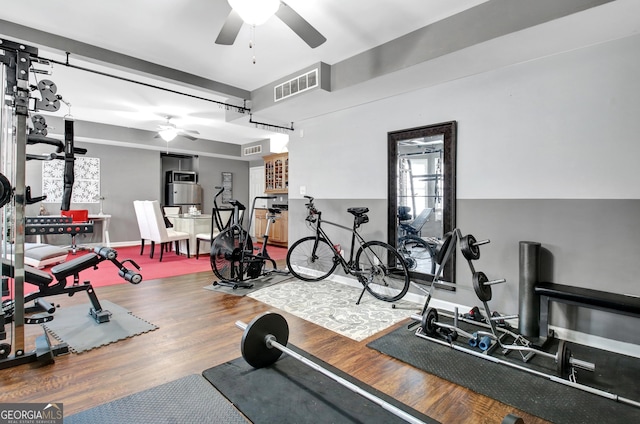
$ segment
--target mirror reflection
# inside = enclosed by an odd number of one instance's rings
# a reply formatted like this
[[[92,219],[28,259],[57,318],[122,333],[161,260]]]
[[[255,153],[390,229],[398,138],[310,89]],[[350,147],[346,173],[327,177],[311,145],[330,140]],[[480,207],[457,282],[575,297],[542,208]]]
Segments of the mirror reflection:
[[[443,185],[444,137],[442,134],[398,141],[397,160],[398,185],[397,194],[398,240],[397,247],[406,258],[409,269],[416,272],[427,274],[435,274],[436,270],[435,251],[437,241],[443,237]]]
[[[405,259],[413,279],[419,282],[431,281],[438,268],[436,258],[438,245],[446,233],[454,228],[455,206],[455,122],[436,125],[389,133],[389,242],[394,244]],[[454,264],[447,264],[443,273],[445,281],[453,281]]]

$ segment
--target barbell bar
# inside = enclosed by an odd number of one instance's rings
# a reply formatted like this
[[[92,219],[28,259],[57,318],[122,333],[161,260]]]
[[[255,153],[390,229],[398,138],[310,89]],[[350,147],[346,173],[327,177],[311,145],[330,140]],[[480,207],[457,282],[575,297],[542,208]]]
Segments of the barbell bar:
[[[288,325],[284,317],[278,313],[267,312],[256,317],[248,324],[241,321],[236,321],[235,326],[244,331],[241,343],[241,350],[243,358],[253,367],[260,368],[273,364],[278,360],[282,353],[286,354],[328,377],[341,385],[371,401],[396,416],[410,423],[421,424],[426,424],[421,420],[378,397],[366,391],[345,379],[335,374],[296,352],[286,347],[289,332]]]

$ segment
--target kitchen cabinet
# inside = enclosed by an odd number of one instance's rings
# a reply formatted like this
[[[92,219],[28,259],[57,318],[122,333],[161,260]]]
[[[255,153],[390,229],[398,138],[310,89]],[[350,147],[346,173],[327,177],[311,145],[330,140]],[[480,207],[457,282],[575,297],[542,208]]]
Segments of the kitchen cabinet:
[[[265,156],[263,157],[265,166],[265,193],[288,193],[288,153],[282,153]]]
[[[288,243],[288,211],[283,210],[275,221],[271,225],[268,233],[269,237],[268,244],[271,244],[279,246],[287,247]],[[267,226],[267,209],[255,209],[255,238],[261,243]]]

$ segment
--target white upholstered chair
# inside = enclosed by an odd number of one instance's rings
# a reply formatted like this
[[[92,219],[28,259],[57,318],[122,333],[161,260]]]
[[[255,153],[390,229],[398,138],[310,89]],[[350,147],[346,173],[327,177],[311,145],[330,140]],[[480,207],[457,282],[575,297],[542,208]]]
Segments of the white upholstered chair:
[[[181,206],[163,206],[162,209],[164,213],[164,216],[166,219],[171,225],[167,225],[167,227],[175,226],[175,216],[180,215],[181,210]]]
[[[219,233],[229,225],[232,216],[233,210],[232,208],[218,208],[217,210],[220,215],[220,221],[218,221],[218,217],[216,213],[216,208],[213,208],[212,212],[211,225],[211,231],[208,233],[200,233],[196,234],[196,259],[199,259],[199,255],[200,245],[201,241],[210,243]]]
[[[163,206],[163,210],[166,216],[167,215],[179,215],[181,210],[181,207],[179,206]]]
[[[149,240],[153,246],[153,241],[151,241],[150,233],[146,210],[144,204],[145,201],[139,200],[132,201],[133,202],[140,233],[141,244],[140,255],[144,253],[145,240]]]
[[[188,259],[190,257],[189,246],[189,241],[190,235],[186,232],[179,232],[166,227],[162,211],[158,201],[154,200],[155,201],[145,201],[144,204],[150,232],[149,236],[152,243],[150,257],[153,258],[154,253],[155,243],[159,243],[161,247],[160,250],[160,261],[162,261],[164,249],[165,245],[175,242],[175,249],[177,254],[179,254],[179,240],[186,240],[187,255]]]

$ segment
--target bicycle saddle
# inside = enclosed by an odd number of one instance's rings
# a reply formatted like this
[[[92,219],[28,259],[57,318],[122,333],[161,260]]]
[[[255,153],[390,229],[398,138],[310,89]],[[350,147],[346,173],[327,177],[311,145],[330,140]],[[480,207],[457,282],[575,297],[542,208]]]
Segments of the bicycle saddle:
[[[350,207],[352,208],[348,208],[347,211],[355,216],[360,216],[368,212],[370,210],[366,207]]]

